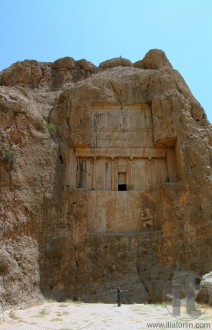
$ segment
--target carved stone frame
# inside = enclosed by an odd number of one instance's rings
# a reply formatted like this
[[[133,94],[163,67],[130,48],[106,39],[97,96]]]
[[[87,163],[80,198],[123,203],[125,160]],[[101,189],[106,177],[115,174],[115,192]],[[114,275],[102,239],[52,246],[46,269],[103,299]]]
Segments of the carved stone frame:
[[[122,172],[126,173],[126,180],[127,190],[130,190],[131,188],[131,168],[130,164],[122,165],[117,164],[119,163],[113,162],[112,165],[112,190],[117,191],[118,191],[118,173]]]

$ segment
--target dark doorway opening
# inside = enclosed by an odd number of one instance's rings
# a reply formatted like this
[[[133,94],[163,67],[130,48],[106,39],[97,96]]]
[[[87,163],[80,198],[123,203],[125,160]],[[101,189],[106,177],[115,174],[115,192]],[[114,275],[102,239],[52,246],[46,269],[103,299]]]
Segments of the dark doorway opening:
[[[119,184],[118,187],[118,191],[126,191],[127,189],[127,188],[126,184]]]
[[[118,191],[125,191],[127,190],[126,179],[126,173],[124,172],[119,172],[118,175]]]

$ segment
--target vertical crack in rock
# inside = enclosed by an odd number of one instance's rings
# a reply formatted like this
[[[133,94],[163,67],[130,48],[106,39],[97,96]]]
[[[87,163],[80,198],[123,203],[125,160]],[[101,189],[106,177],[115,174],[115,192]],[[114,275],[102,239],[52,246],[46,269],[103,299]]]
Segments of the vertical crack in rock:
[[[75,278],[76,280],[76,285],[78,282],[78,267],[79,267],[77,255],[78,251],[77,253],[77,247],[75,244],[74,248],[75,254],[74,252],[75,259],[76,273],[75,277],[76,276]]]
[[[70,118],[66,118],[66,121],[68,129],[69,134],[71,134],[71,129],[70,124],[69,120],[70,122]]]
[[[136,267],[139,279],[145,290],[148,296],[148,303],[150,299],[150,294],[147,286],[146,285],[145,281],[143,281],[142,282],[140,273],[139,260],[139,256],[138,258],[139,252],[139,241],[137,241],[137,247],[136,262]]]
[[[119,95],[119,94],[116,89],[113,82],[110,80],[109,81],[113,89],[114,93],[117,97],[119,103],[121,107],[122,110],[123,107],[120,96]]]

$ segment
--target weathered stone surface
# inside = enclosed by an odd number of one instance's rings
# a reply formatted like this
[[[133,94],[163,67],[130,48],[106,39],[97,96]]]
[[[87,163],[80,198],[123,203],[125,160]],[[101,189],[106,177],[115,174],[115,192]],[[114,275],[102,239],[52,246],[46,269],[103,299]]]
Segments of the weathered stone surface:
[[[22,62],[17,62],[13,64],[8,68],[4,70],[0,73],[0,85],[9,86],[17,86],[15,85],[24,86],[29,85],[32,87],[38,87],[39,85],[42,81],[42,79],[48,80],[50,78],[51,72],[51,67],[49,63],[40,63],[34,60],[26,60]]]
[[[78,60],[77,63],[79,64],[80,68],[86,71],[91,71],[89,72],[95,73],[97,71],[97,67],[92,63],[84,59],[80,59],[82,60]]]
[[[52,68],[58,70],[63,70],[74,69],[76,66],[76,61],[71,57],[63,57],[65,58],[61,58],[52,63]]]
[[[202,277],[202,279],[200,283],[200,292],[198,293],[197,300],[205,305],[206,303],[212,306],[212,272],[210,272],[206,274]]]
[[[165,54],[162,50],[154,49],[152,49],[147,53],[143,59],[144,60],[140,60],[134,63],[134,67],[140,68],[143,69],[155,69],[157,70],[165,67],[166,68],[172,68],[172,66]]]
[[[92,75],[97,70],[95,66],[90,62],[83,60],[76,61],[71,57],[65,57],[59,59],[52,63],[44,62],[38,62],[34,60],[26,60],[22,62],[17,62],[13,64],[8,68],[0,72],[0,86],[17,86],[35,88],[45,88],[46,90],[53,89],[58,89],[69,83],[77,82],[77,81],[85,79]]]
[[[101,71],[115,67],[120,66],[127,67],[131,67],[132,65],[132,63],[127,59],[120,57],[116,58],[113,58],[105,61],[101,63],[100,63],[99,67],[99,71]]]
[[[128,302],[162,301],[164,283],[177,271],[191,271],[201,275],[212,270],[211,210],[212,192],[212,130],[203,110],[178,72],[170,67],[161,51],[153,50],[144,57],[144,68],[120,64],[122,58],[100,66],[99,72],[84,60],[75,61],[70,58],[60,59],[53,64],[28,61],[14,65],[0,73],[0,105],[0,131],[1,137],[0,160],[0,203],[1,235],[0,280],[1,300],[11,304],[36,298],[41,294],[62,299],[66,298],[109,302],[113,298],[106,292],[119,286],[129,290]],[[40,81],[39,71],[44,66],[46,71]],[[36,67],[36,75],[29,72],[32,65]]]

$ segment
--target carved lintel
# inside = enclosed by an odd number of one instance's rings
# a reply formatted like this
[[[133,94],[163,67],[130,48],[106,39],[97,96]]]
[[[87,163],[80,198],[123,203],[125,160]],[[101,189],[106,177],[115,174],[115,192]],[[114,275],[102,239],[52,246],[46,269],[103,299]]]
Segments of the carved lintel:
[[[139,159],[143,159],[146,158],[150,160],[154,158],[166,158],[166,150],[161,148],[125,148],[126,149],[120,148],[77,148],[76,151],[76,155],[77,157],[86,158],[93,158],[98,157],[105,158],[109,158],[113,160],[116,158],[128,158],[131,160],[135,158]]]

